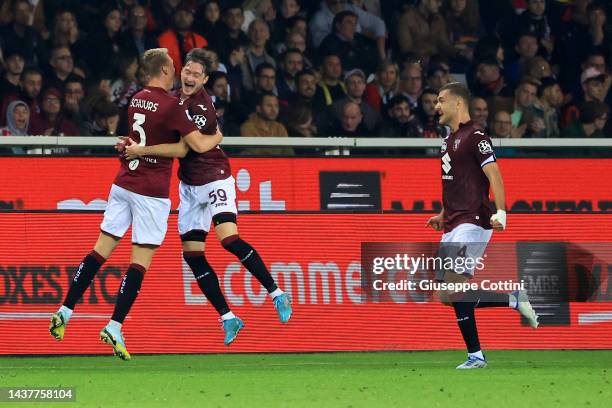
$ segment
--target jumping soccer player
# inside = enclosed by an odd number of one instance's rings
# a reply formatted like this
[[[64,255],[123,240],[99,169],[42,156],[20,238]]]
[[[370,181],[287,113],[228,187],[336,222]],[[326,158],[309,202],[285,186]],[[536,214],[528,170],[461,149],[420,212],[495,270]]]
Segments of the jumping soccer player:
[[[443,207],[440,214],[430,218],[426,224],[438,231],[444,230],[441,242],[441,250],[457,252],[448,255],[458,258],[474,259],[481,258],[494,230],[503,231],[506,227],[505,195],[502,178],[489,137],[482,128],[471,120],[469,113],[470,92],[464,84],[451,83],[442,87],[439,93],[436,106],[440,124],[449,126],[452,132],[443,142],[441,152],[443,196]],[[468,360],[457,369],[484,368],[488,364],[479,343],[474,311],[477,308],[511,306],[527,319],[531,327],[538,328],[538,318],[524,291],[516,291],[508,294],[477,290],[463,292],[443,292],[438,294],[442,302],[454,308],[460,330],[468,350]],[[461,274],[454,271],[436,271],[436,279],[443,282],[464,283],[474,275],[474,267],[468,268]],[[489,186],[493,193],[497,211],[493,216],[489,204]]]
[[[205,240],[212,222],[215,228],[215,232],[223,247],[238,258],[241,262],[267,290],[277,311],[280,321],[285,324],[290,318],[292,311],[290,297],[279,288],[256,250],[238,235],[235,181],[231,174],[229,159],[218,145],[217,147],[205,153],[190,151],[180,162],[178,175],[180,180],[179,231],[182,240],[183,256],[192,271],[201,290],[209,300],[221,317],[222,324],[225,335],[224,342],[227,346],[234,340],[244,324],[230,309],[220,287],[218,277],[205,257]],[[203,87],[208,79],[210,63],[203,49],[192,49],[187,55],[181,74],[182,87],[180,93],[181,103],[203,134],[215,134],[217,127],[216,115],[212,100]],[[174,157],[176,148],[172,145],[140,146],[130,142],[126,147],[126,154],[131,158],[150,155]]]
[[[154,253],[165,237],[170,206],[169,191],[173,159],[158,157],[145,157],[128,161],[120,156],[120,168],[111,189],[99,237],[93,249],[83,260],[74,276],[63,304],[57,312],[52,315],[49,331],[57,340],[62,340],[76,303],[83,295],[101,266],[112,253],[131,224],[132,228],[132,246],[131,263],[121,283],[111,321],[100,332],[101,340],[112,346],[115,354],[125,361],[132,358],[126,347],[121,327],[139,292],[144,275],[151,263]],[[135,94],[128,109],[130,129],[129,136],[142,146],[179,142],[184,157],[189,147],[201,153],[214,148],[222,139],[221,135],[204,137],[185,112],[178,99],[168,93],[172,86],[175,75],[175,69],[166,49],[150,49],[143,54],[142,67],[150,80],[144,89]]]

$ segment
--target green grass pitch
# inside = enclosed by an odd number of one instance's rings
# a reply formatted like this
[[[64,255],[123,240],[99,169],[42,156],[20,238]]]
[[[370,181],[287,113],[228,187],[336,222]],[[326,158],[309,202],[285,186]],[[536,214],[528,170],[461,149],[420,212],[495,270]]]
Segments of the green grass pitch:
[[[496,408],[509,407],[612,407],[612,351],[488,351],[489,367],[481,370],[459,371],[453,368],[466,357],[462,351],[442,351],[438,352],[386,352],[364,353],[180,355],[135,355],[129,363],[110,356],[80,357],[0,358],[0,387],[76,387],[76,402],[43,404],[52,407],[267,407],[492,407]],[[0,403],[0,406],[44,406],[40,403]]]

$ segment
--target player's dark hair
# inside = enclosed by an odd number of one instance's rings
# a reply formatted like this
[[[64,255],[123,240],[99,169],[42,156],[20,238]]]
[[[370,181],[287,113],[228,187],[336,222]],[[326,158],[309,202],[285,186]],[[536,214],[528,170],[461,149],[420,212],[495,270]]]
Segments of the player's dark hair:
[[[440,90],[440,94],[443,91],[447,91],[451,94],[462,99],[468,108],[471,97],[470,91],[467,86],[461,83],[457,82],[453,82],[443,86]]]
[[[261,92],[263,93],[259,93],[256,98],[256,104],[257,106],[261,106],[263,102],[266,97],[272,97],[277,98],[277,96],[270,92]]]
[[[142,56],[141,61],[142,67],[146,77],[151,78],[160,76],[162,67],[166,66],[169,62],[168,50],[165,48],[157,48],[153,49],[150,49],[144,52]]]
[[[276,69],[272,64],[267,62],[263,62],[256,67],[255,71],[255,75],[256,77],[260,77],[264,69],[272,69],[276,74]]]
[[[209,57],[206,50],[199,48],[192,48],[187,54],[185,59],[184,66],[191,62],[198,63],[202,65],[204,70],[204,75],[208,75],[208,73],[212,71],[212,67],[213,63]]]

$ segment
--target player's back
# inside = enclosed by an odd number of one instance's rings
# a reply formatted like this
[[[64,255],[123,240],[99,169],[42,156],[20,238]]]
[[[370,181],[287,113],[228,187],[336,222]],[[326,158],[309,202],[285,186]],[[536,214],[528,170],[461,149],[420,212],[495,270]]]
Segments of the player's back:
[[[228,158],[220,147],[216,147],[204,153],[200,153],[190,150],[184,158],[180,159],[180,167],[178,173],[180,180],[189,185],[203,185],[232,176]],[[217,127],[217,121],[215,109],[211,98],[203,89],[181,102],[188,111],[192,120],[201,132],[206,135],[215,135]]]
[[[147,146],[177,142],[181,136],[197,129],[188,119],[179,117],[182,115],[187,117],[179,105],[179,100],[158,87],[147,87],[134,95],[128,109],[129,137],[139,144]],[[120,157],[121,168],[115,180],[115,184],[139,194],[155,197],[168,197],[173,159],[160,157],[145,157],[128,161]],[[191,125],[186,125],[187,121]]]

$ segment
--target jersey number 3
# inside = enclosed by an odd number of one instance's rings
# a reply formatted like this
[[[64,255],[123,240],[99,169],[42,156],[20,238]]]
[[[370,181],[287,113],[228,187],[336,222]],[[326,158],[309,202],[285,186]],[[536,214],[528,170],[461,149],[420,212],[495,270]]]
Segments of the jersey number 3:
[[[142,126],[145,122],[146,118],[145,114],[139,113],[134,113],[134,122],[132,126],[132,130],[138,133],[140,140],[139,146],[145,146],[146,144],[146,134],[144,129]]]

